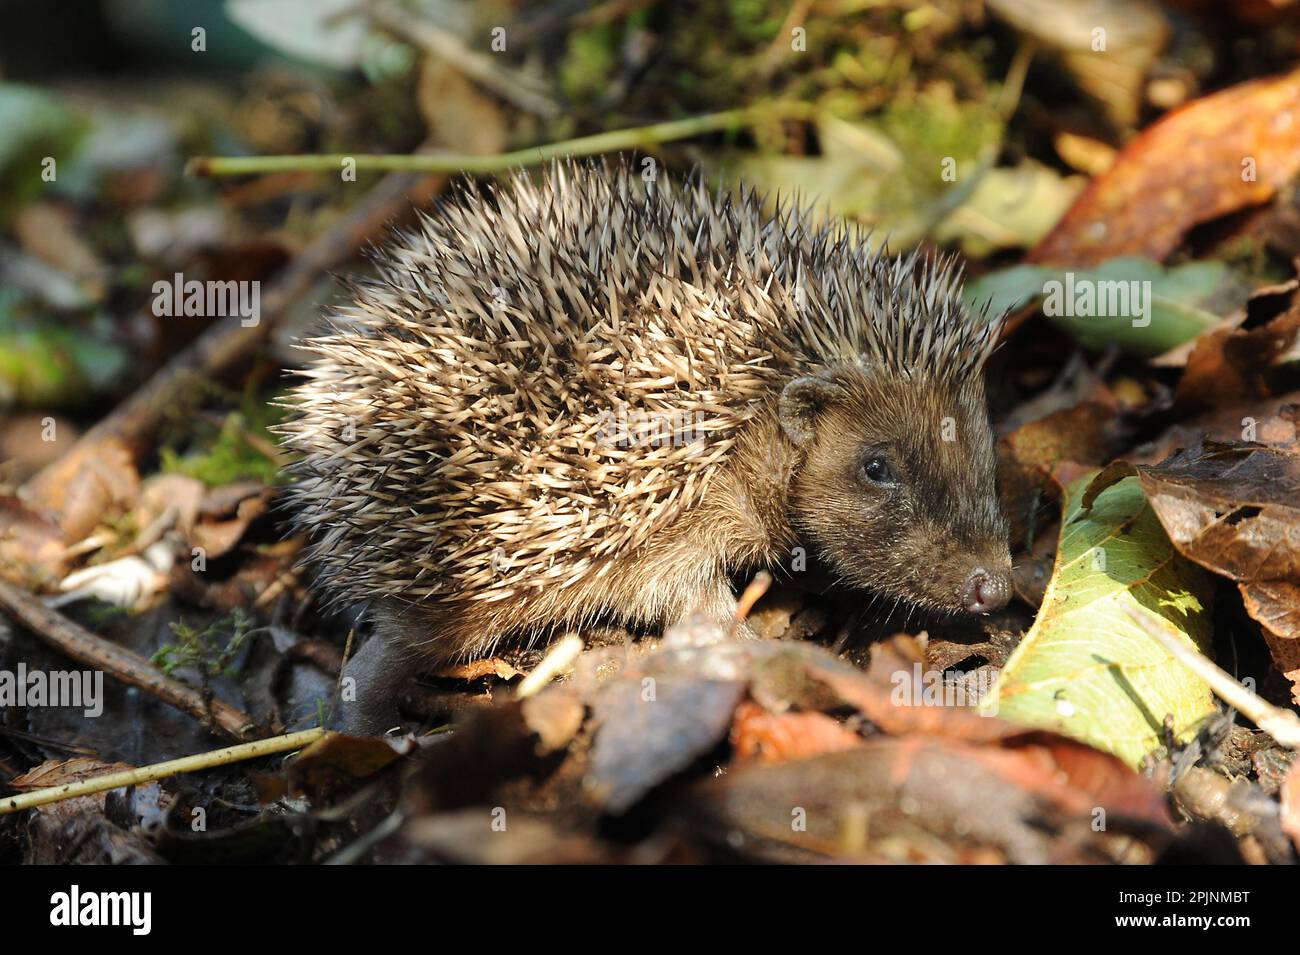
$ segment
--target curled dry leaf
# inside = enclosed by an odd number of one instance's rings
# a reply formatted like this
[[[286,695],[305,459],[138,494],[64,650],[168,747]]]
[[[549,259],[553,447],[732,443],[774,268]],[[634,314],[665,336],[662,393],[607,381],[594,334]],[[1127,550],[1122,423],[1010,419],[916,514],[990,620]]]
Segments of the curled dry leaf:
[[[200,504],[197,519],[190,536],[190,544],[203,548],[210,559],[227,553],[236,546],[253,520],[266,512],[272,489],[256,481],[243,481],[213,489]]]
[[[189,540],[206,490],[202,482],[195,478],[173,473],[156,475],[144,481],[137,510],[137,523],[141,529],[136,541],[137,548],[146,547],[168,530],[176,528]]]
[[[1265,203],[1300,171],[1300,70],[1281,76],[1242,83],[1189,104],[1165,116],[1131,141],[1120,153],[1109,170],[1091,182],[1056,227],[1030,254],[1031,261],[1076,266],[1095,264],[1118,255],[1145,255],[1160,261],[1172,252],[1191,227],[1249,206]]]

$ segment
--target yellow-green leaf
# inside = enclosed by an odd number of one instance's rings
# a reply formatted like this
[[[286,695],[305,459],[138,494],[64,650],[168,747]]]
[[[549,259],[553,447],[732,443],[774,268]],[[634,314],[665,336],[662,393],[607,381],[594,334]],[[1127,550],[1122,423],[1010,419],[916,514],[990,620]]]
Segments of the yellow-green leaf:
[[[1137,606],[1162,617],[1203,653],[1209,642],[1208,602],[1213,583],[1206,573],[1178,555],[1146,500],[1137,477],[1124,479],[1104,490],[1086,511],[1081,504],[1092,475],[1077,480],[1068,487],[1056,566],[1037,619],[1000,674],[995,693],[989,696],[1004,719],[1061,733],[1113,753],[1134,766],[1163,742],[1163,722],[1171,714],[1178,739],[1189,737],[1215,708],[1209,687],[1143,633],[1124,612],[1124,606]]]

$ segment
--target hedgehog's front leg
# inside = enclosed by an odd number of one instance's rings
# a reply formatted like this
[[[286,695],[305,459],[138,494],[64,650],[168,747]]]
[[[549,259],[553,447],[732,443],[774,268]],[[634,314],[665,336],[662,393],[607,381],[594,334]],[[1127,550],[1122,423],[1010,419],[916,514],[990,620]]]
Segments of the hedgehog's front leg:
[[[397,699],[403,684],[413,671],[409,655],[382,632],[376,632],[345,665],[340,688],[341,724],[343,731],[352,735],[380,735],[400,723]]]
[[[681,602],[678,612],[670,617],[667,629],[689,628],[691,624],[705,621],[717,630],[741,639],[756,638],[757,634],[747,622],[736,620],[738,602],[729,579],[720,577]]]
[[[369,615],[373,625],[373,635],[345,665],[339,695],[342,729],[354,735],[379,735],[400,724],[398,704],[400,693],[408,679],[424,667],[435,665],[460,648],[446,645],[449,635],[446,617],[412,604],[381,600],[372,607]]]

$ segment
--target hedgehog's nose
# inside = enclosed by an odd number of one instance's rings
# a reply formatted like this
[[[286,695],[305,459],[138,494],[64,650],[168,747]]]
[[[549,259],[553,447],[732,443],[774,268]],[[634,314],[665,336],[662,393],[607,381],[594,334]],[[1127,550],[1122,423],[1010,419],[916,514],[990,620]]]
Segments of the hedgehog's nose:
[[[978,567],[968,576],[963,589],[963,603],[968,611],[979,614],[987,614],[1005,607],[1009,602],[1011,595],[1010,574],[991,572],[982,567]]]

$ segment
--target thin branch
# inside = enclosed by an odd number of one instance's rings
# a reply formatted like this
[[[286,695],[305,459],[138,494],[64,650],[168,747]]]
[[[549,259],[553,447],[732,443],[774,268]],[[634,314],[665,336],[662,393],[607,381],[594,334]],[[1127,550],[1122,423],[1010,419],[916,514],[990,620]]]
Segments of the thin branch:
[[[36,790],[15,796],[0,797],[0,816],[47,804],[130,786],[282,752],[299,749],[321,738],[326,732],[322,727],[241,744],[146,766],[101,775],[75,782]]]
[[[140,688],[168,704],[192,715],[200,721],[227,736],[237,740],[246,740],[255,726],[248,714],[218,700],[205,698],[200,692],[168,676],[144,657],[98,636],[45,605],[39,598],[0,577],[0,605],[17,621],[46,643],[77,662],[103,670],[122,683]]]
[[[548,651],[536,668],[522,680],[516,691],[516,699],[524,699],[537,693],[559,675],[567,670],[577,658],[584,646],[582,639],[571,633],[559,641]]]
[[[553,158],[584,156],[627,150],[694,137],[705,133],[742,128],[762,119],[805,118],[813,114],[811,103],[782,102],[748,107],[636,127],[614,130],[495,155],[454,154],[450,153],[281,155],[238,157],[194,157],[187,165],[187,174],[194,176],[227,176],[294,171],[339,171],[347,163],[355,163],[356,171],[398,171],[493,174],[519,167],[541,164]]]
[[[1248,718],[1261,730],[1267,733],[1281,745],[1300,750],[1300,716],[1293,712],[1273,705],[1248,690],[1229,674],[1157,623],[1151,614],[1126,606],[1123,610],[1143,631],[1186,667],[1206,682],[1217,695]]]
[[[370,0],[361,11],[385,30],[422,48],[429,53],[445,61],[482,86],[527,112],[552,119],[559,114],[559,107],[549,94],[544,83],[495,62],[489,57],[466,48],[459,38],[430,21],[385,0]]]

